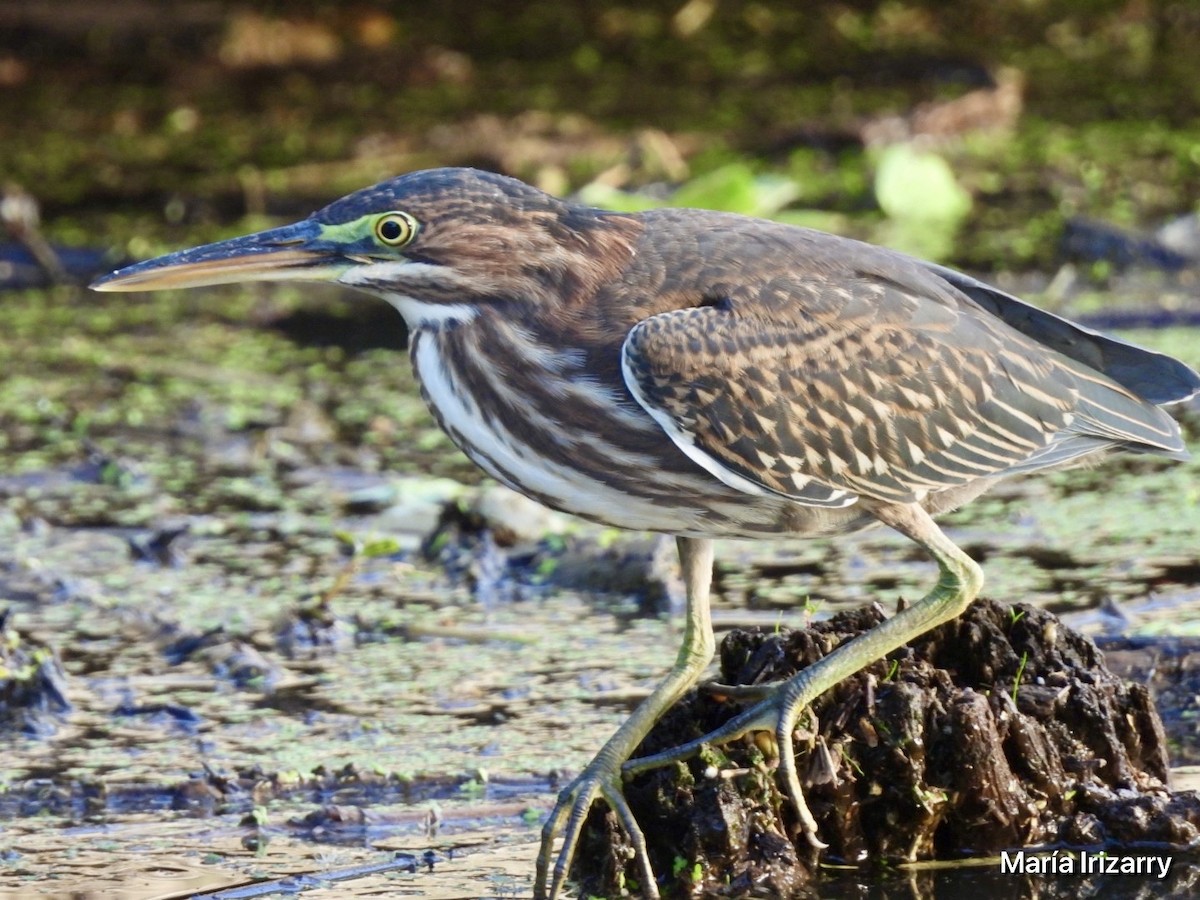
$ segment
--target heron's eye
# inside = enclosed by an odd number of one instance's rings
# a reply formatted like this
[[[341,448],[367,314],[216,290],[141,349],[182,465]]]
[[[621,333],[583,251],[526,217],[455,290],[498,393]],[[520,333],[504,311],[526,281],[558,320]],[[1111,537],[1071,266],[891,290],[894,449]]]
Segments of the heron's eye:
[[[410,214],[402,212],[392,212],[380,216],[374,226],[374,234],[379,242],[390,247],[401,247],[412,241],[418,231],[418,223]]]

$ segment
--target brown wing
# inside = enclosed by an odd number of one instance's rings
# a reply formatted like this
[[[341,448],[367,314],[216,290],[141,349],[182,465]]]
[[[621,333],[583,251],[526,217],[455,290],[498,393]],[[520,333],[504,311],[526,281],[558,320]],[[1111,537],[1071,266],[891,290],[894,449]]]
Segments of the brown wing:
[[[1064,357],[1012,329],[940,281],[914,288],[868,275],[824,279],[817,270],[801,280],[776,279],[740,296],[735,290],[716,304],[654,315],[632,329],[623,348],[624,375],[633,394],[684,451],[723,481],[753,492],[769,491],[815,505],[845,506],[860,497],[911,503],[928,493],[1016,469],[1037,468],[1117,444],[1170,453],[1181,451],[1177,428],[1164,413],[1085,365]]]

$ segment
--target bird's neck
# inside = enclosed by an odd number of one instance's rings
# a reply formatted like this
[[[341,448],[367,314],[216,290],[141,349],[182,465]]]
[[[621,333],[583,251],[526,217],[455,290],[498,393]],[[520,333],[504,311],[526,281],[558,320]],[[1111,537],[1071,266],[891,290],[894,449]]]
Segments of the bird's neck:
[[[424,301],[408,295],[389,293],[383,293],[383,297],[403,316],[411,336],[422,330],[439,330],[445,327],[469,323],[476,319],[479,313],[479,305],[472,303],[453,303]]]

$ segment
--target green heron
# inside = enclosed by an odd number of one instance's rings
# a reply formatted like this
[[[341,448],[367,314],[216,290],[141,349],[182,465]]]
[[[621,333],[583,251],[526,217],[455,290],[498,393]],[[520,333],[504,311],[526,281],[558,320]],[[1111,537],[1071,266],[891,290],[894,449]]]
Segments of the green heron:
[[[543,830],[535,894],[554,899],[562,890],[589,807],[599,797],[608,802],[632,840],[647,896],[659,895],[641,831],[622,794],[622,777],[756,730],[773,731],[779,754],[779,777],[811,842],[821,846],[797,776],[791,735],[802,708],[838,681],[965,609],[983,585],[980,567],[941,532],[932,517],[967,502],[1009,474],[1057,466],[1117,448],[1187,459],[1178,424],[1160,408],[1200,392],[1200,375],[1175,359],[1085,329],[960,273],[878,247],[806,229],[718,212],[672,208],[625,215],[570,204],[508,177],[466,169],[437,169],[404,175],[340,199],[297,224],[171,254],[120,270],[95,282],[97,290],[146,290],[268,280],[332,281],[382,297],[400,311],[410,330],[410,355],[424,399],[452,440],[493,478],[551,507],[607,525],[676,535],[688,598],[683,643],[669,674],[560,796]],[[884,522],[926,549],[941,570],[937,583],[923,599],[763,695],[721,729],[691,744],[650,757],[630,759],[657,718],[698,681],[715,651],[709,609],[713,538],[843,533]]]

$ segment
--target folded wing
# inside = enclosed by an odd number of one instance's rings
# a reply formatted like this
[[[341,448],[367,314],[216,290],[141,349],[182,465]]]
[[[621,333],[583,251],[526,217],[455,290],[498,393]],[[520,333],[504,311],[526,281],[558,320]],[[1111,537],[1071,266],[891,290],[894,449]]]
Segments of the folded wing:
[[[782,495],[813,506],[847,506],[861,497],[896,503],[918,502],[927,494],[980,479],[1067,462],[1080,456],[1115,447],[1185,457],[1177,423],[1156,406],[1100,371],[1011,326],[934,270],[912,266],[913,283],[863,272],[822,279],[818,268],[802,280],[782,278],[750,287],[728,289],[702,306],[654,315],[634,327],[623,344],[623,372],[630,391],[685,453],[721,480],[746,492]]]

